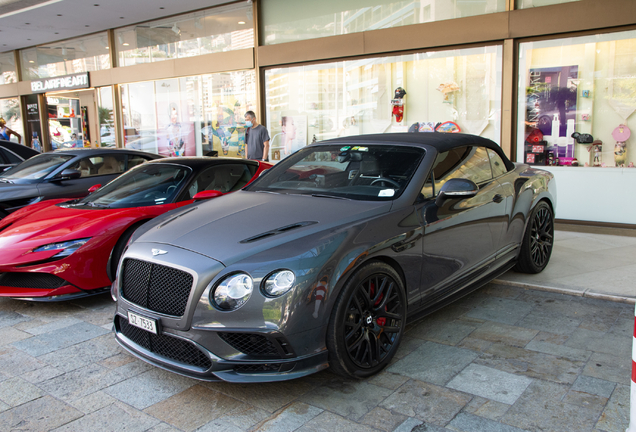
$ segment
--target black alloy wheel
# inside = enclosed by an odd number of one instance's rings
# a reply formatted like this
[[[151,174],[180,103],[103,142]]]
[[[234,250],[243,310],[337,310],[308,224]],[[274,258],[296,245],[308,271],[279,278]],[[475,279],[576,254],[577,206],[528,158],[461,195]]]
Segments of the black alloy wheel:
[[[553,247],[554,237],[554,229],[553,214],[551,209],[547,203],[542,201],[533,209],[523,241],[517,265],[515,266],[515,270],[526,273],[539,273],[546,267],[549,261]]]
[[[377,373],[387,365],[399,346],[405,325],[406,305],[404,290],[399,275],[389,265],[379,262],[375,262],[365,266],[353,275],[343,289],[332,317],[328,339],[328,345],[330,357],[330,365],[335,372],[345,376],[363,378]]]
[[[553,224],[551,212],[547,206],[542,206],[536,213],[533,218],[530,238],[531,242],[530,250],[534,265],[538,267],[545,267],[550,257],[553,243]]]

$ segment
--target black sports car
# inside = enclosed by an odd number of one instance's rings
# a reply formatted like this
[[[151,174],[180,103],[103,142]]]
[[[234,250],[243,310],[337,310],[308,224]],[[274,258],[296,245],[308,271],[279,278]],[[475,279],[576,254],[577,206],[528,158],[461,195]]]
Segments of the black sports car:
[[[134,150],[114,149],[87,149],[60,150],[37,155],[23,162],[0,175],[0,218],[27,205],[47,199],[60,198],[78,198],[88,195],[88,189],[97,184],[104,185],[130,168],[151,159],[155,159],[161,156]]]
[[[19,164],[28,159],[41,153],[40,152],[24,145],[4,140],[0,140],[0,173]]]
[[[165,369],[199,379],[244,382],[285,380],[310,374],[327,367],[344,376],[364,378],[376,373],[388,364],[402,339],[406,322],[430,312],[484,284],[513,267],[522,272],[540,273],[548,263],[552,248],[556,187],[551,173],[508,161],[498,145],[488,139],[464,134],[423,133],[370,135],[334,139],[311,145],[286,158],[242,191],[165,214],[138,229],[123,256],[112,292],[118,304],[114,321],[118,343],[140,358]]]

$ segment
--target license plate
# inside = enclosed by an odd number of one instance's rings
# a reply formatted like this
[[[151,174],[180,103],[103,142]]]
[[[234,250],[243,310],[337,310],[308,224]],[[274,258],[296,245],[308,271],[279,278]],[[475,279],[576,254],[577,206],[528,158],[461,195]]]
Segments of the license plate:
[[[129,324],[147,331],[157,334],[157,324],[156,320],[144,317],[135,313],[128,311],[128,318]]]

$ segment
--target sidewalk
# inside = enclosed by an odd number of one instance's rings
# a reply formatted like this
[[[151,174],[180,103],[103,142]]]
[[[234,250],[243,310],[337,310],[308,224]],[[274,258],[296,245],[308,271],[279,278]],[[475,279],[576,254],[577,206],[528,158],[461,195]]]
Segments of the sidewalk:
[[[636,230],[613,228],[600,228],[556,223],[555,241],[550,263],[542,273],[531,275],[510,271],[500,277],[497,282],[520,287],[609,300],[634,304],[636,297]]]

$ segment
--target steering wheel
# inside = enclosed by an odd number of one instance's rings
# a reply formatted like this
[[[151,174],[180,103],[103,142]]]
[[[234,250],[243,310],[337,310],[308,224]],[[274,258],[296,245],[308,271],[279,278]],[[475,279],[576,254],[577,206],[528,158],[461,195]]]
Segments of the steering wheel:
[[[374,180],[370,183],[370,185],[374,185],[376,183],[380,183],[380,182],[384,183],[388,183],[390,185],[394,186],[399,189],[401,186],[399,183],[391,179],[383,177],[381,177]]]

